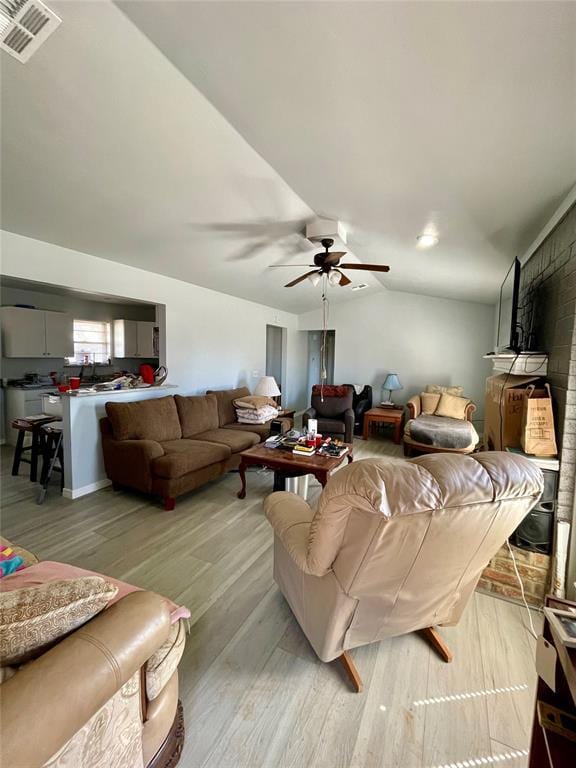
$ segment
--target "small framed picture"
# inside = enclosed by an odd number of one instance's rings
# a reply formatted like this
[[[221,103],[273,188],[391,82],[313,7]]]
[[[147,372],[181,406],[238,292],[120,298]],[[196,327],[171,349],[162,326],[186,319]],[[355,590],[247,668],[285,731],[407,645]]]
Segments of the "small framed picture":
[[[552,627],[558,635],[562,643],[567,647],[576,648],[576,612],[570,611],[564,611],[545,607],[544,612]]]

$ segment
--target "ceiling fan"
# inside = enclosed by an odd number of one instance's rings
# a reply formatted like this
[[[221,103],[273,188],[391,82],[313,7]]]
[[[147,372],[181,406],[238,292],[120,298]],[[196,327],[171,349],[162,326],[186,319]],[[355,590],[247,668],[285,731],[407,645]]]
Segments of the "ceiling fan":
[[[270,267],[306,266],[313,267],[313,269],[288,283],[285,287],[292,287],[308,278],[315,286],[319,283],[323,275],[327,275],[327,279],[331,285],[347,286],[352,282],[340,269],[348,269],[378,272],[388,272],[390,266],[353,263],[340,264],[340,260],[347,252],[329,252],[335,241],[331,238],[322,238],[321,243],[325,250],[314,255],[314,265],[296,265],[292,264],[272,265]]]

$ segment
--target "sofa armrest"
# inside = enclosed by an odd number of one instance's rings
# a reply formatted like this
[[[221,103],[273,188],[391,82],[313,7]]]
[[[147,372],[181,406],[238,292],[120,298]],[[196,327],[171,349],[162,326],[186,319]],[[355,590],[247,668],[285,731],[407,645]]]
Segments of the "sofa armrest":
[[[267,497],[264,503],[264,511],[274,530],[275,534],[280,540],[296,565],[304,572],[311,573],[307,561],[310,526],[314,516],[314,512],[305,500],[296,494],[285,492],[276,492]]]
[[[409,419],[414,419],[418,417],[421,412],[421,399],[419,395],[415,395],[408,400],[407,404],[408,411],[408,415]]]
[[[2,738],[0,745],[0,766],[41,766],[65,744],[146,662],[158,647],[164,643],[170,631],[170,615],[167,605],[160,596],[149,592],[137,592],[127,596],[73,633],[39,658],[28,664],[2,686],[1,708]]]
[[[353,439],[355,420],[355,414],[354,409],[350,408],[345,410],[343,414],[343,418],[345,426],[345,433],[344,437],[346,443],[352,443]]]
[[[472,421],[472,417],[473,413],[477,410],[476,406],[473,402],[469,402],[466,407],[465,413],[465,417],[467,421]]]
[[[102,442],[105,467],[107,475],[113,482],[140,490],[146,493],[150,493],[152,489],[152,475],[150,467],[152,461],[164,455],[164,450],[158,442],[151,440],[118,440],[111,438],[104,438]]]

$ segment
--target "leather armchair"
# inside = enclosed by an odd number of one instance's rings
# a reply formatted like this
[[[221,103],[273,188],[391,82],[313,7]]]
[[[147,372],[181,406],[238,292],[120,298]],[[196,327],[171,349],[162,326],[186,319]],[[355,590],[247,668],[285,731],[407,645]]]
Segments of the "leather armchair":
[[[324,436],[330,436],[338,438],[348,443],[353,442],[355,415],[352,407],[353,395],[353,388],[347,385],[342,387],[324,386],[324,395],[320,395],[320,385],[315,385],[312,390],[311,407],[304,412],[302,417],[303,429],[307,428],[309,418],[318,419],[318,431]],[[347,390],[341,395],[334,395],[330,393],[343,389]]]
[[[181,705],[178,700],[178,673],[176,668],[184,645],[184,629],[182,623],[171,625],[167,605],[160,596],[149,592],[137,592],[127,596],[104,611],[36,659],[28,663],[2,685],[1,708],[2,738],[0,742],[0,765],[5,766],[92,768],[96,764],[114,768],[139,765],[157,768],[177,764],[183,744],[184,734]]]
[[[435,626],[457,623],[487,563],[541,496],[543,485],[542,471],[522,456],[499,452],[488,452],[471,455],[435,454],[412,459],[360,460],[337,472],[324,488],[316,513],[297,495],[280,491],[266,498],[265,512],[274,529],[274,578],[318,657],[325,662],[340,658],[357,691],[361,690],[361,679],[349,653],[350,649],[393,636],[420,630],[446,662],[453,658]]]
[[[371,409],[373,400],[372,387],[366,384],[358,395],[353,385],[344,385],[352,387],[353,391],[353,399],[352,406],[355,415],[354,434],[359,435],[363,435],[363,430],[364,414]]]

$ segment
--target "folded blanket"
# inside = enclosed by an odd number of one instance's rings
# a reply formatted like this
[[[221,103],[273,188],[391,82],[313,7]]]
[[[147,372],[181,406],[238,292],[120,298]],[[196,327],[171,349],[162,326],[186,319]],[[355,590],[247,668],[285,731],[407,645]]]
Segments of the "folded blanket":
[[[246,409],[255,410],[267,406],[277,408],[277,403],[271,398],[267,396],[248,395],[234,400],[233,403],[236,409]]]
[[[263,424],[272,419],[276,418],[278,415],[278,409],[267,405],[261,408],[255,410],[247,409],[236,409],[237,420],[239,423],[254,424]]]

